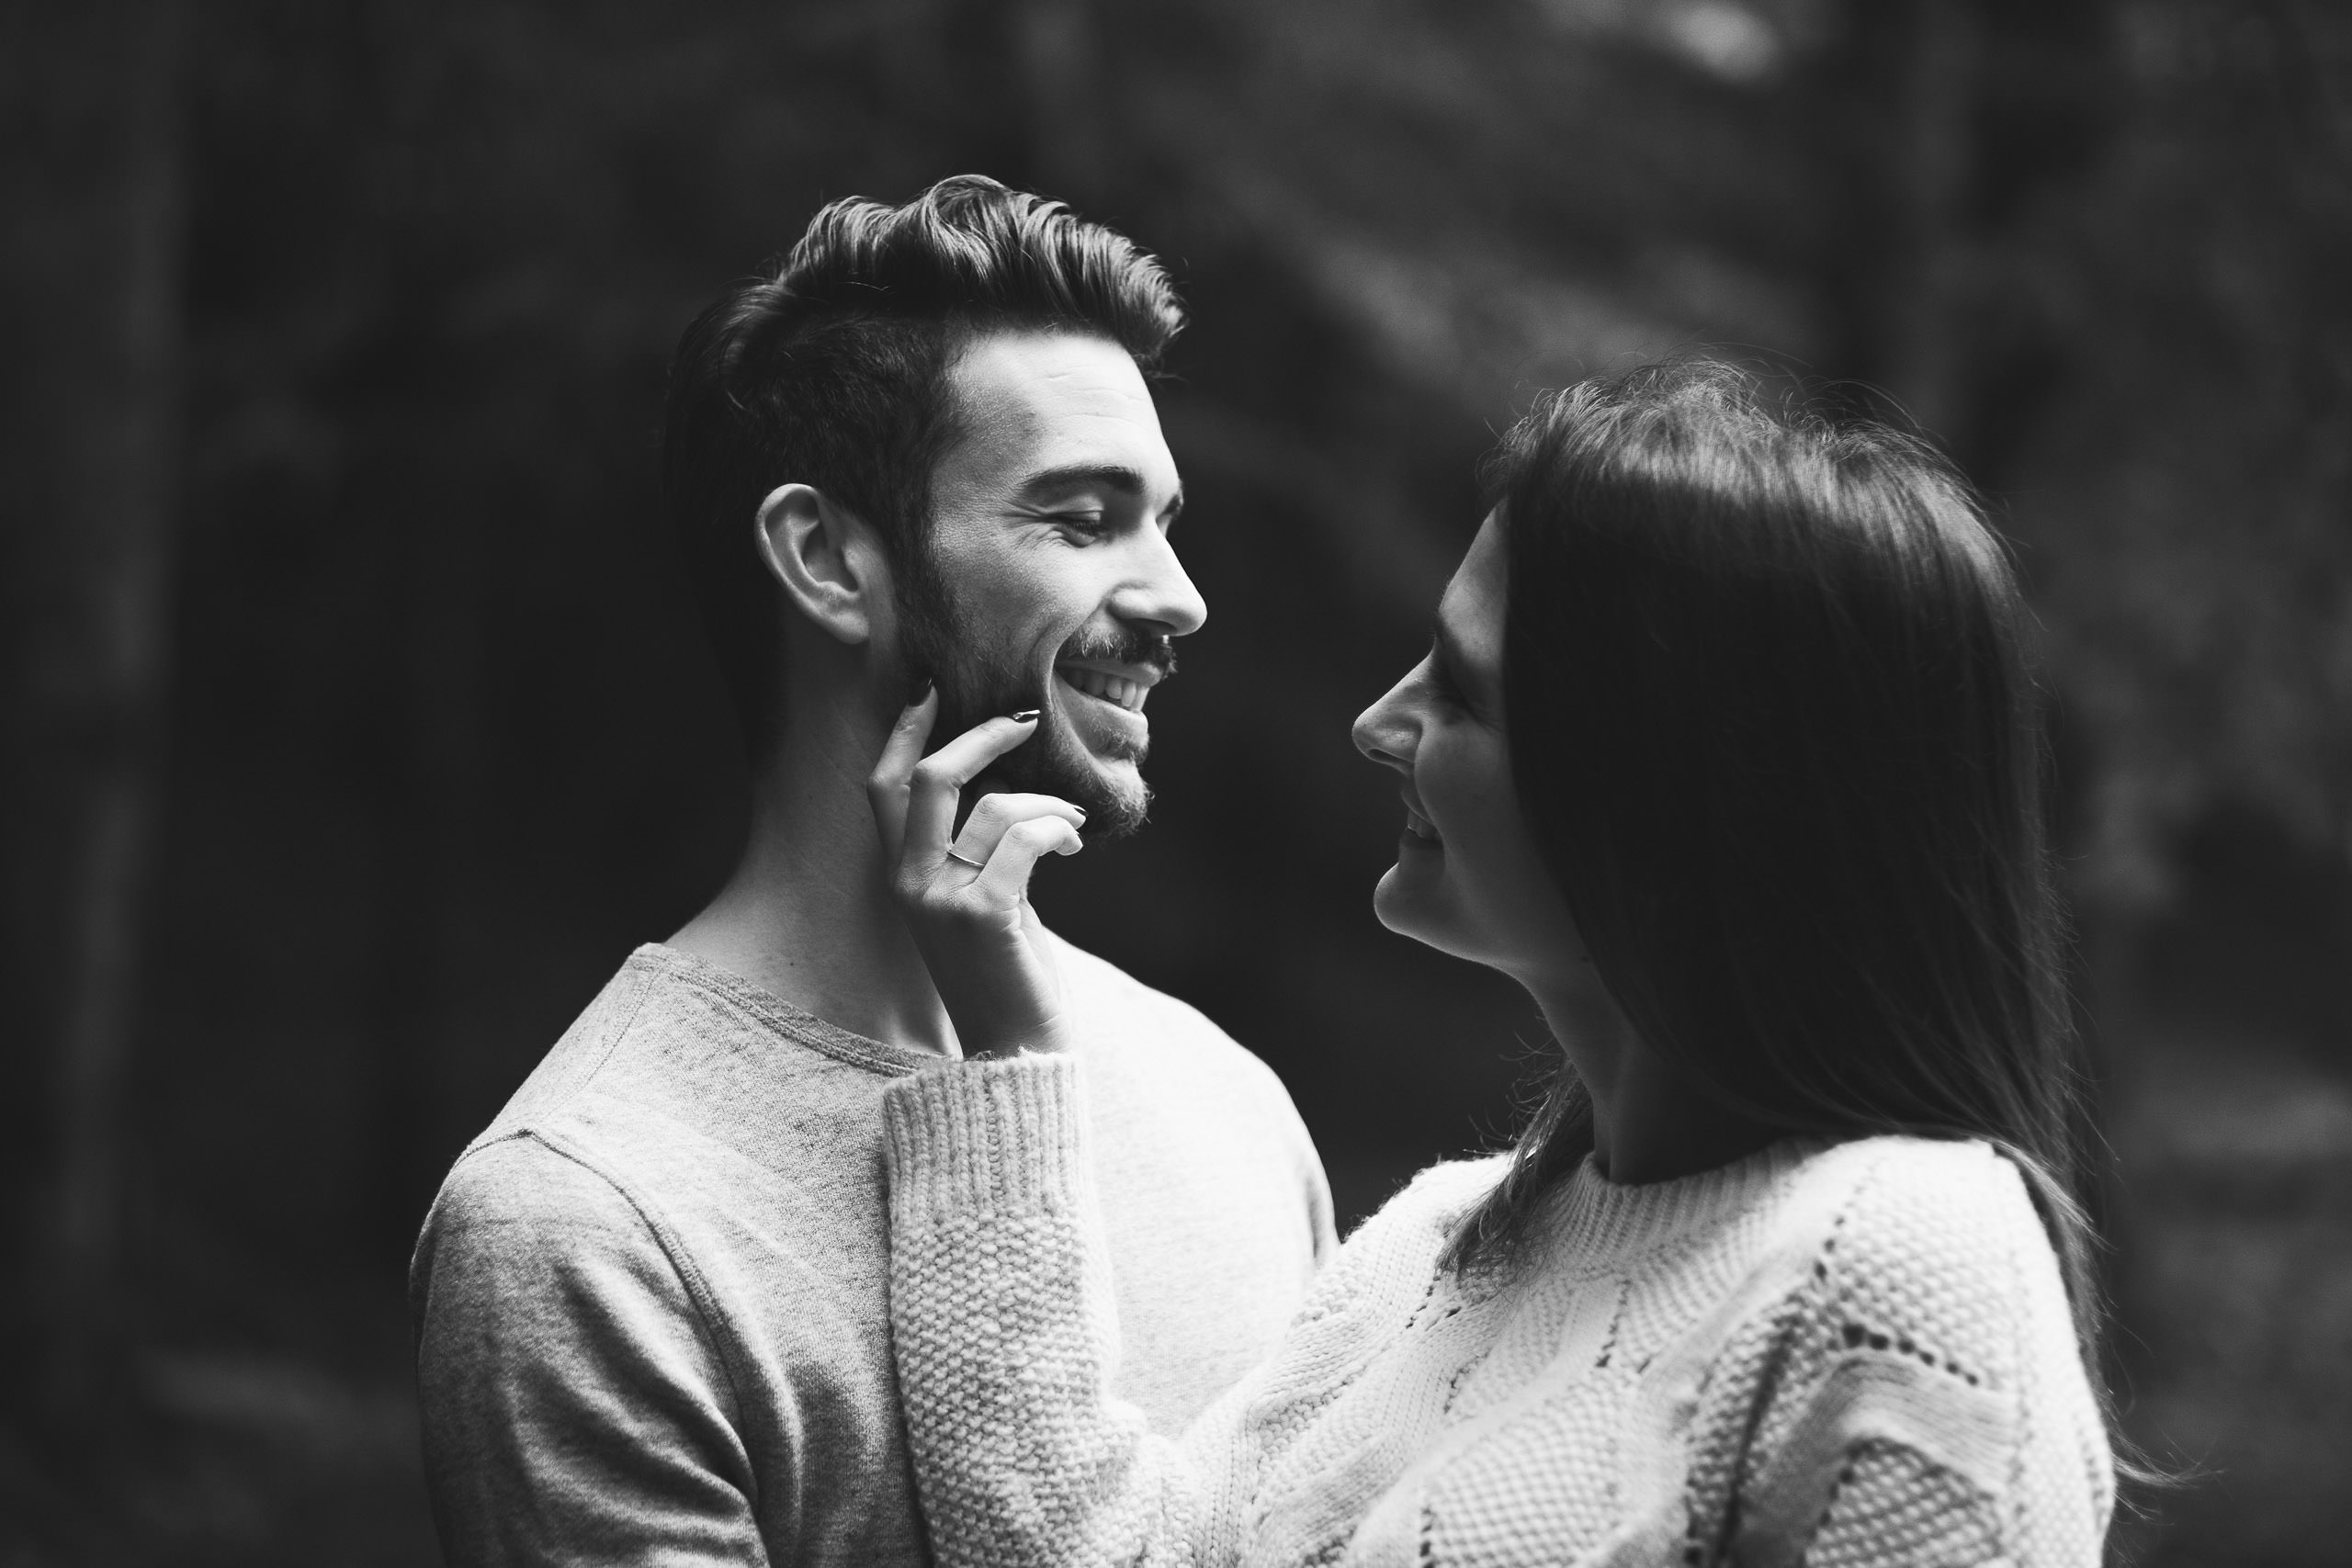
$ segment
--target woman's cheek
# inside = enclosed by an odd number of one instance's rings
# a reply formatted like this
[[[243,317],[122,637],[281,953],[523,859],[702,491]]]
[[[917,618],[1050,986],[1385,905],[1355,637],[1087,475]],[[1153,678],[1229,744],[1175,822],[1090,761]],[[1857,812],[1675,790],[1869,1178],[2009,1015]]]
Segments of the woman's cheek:
[[[1454,813],[1461,825],[1460,851],[1451,863],[1466,914],[1484,929],[1482,934],[1500,952],[1551,938],[1555,908],[1565,907],[1524,822],[1499,737],[1481,734],[1479,746],[1465,749],[1453,782]]]

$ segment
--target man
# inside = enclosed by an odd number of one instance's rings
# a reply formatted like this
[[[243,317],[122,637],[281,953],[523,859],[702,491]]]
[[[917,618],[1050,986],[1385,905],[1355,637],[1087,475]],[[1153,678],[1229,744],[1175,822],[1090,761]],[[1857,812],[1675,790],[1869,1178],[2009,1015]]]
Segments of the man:
[[[1144,378],[1183,318],[1161,267],[1123,237],[986,179],[961,177],[898,209],[853,199],[824,209],[776,274],[732,288],[686,332],[674,370],[662,455],[665,498],[753,761],[752,821],[740,865],[716,900],[667,942],[639,948],[452,1170],[424,1225],[411,1271],[428,1472],[441,1539],[453,1563],[914,1563],[927,1561],[890,1368],[880,1100],[888,1081],[957,1055],[954,1030],[892,901],[864,784],[902,704],[927,679],[940,691],[939,740],[993,713],[1043,709],[1037,730],[992,783],[1076,803],[1097,839],[1134,829],[1144,817],[1145,700],[1206,611],[1168,542],[1181,490]],[[1059,965],[1086,1055],[1125,1343],[1119,1386],[1159,1431],[1176,1431],[1272,1342],[1332,1238],[1325,1178],[1287,1097],[1267,1069],[1191,1010],[1063,942]]]

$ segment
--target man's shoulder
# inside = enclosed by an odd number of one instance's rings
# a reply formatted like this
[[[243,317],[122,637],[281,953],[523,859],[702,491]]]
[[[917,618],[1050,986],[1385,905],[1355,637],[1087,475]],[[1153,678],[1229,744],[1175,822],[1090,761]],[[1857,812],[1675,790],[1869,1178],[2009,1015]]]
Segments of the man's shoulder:
[[[646,943],[628,955],[541,1057],[492,1119],[468,1146],[468,1154],[560,1120],[583,1096],[622,1076],[658,1066],[662,1044],[678,1020],[682,986],[656,946]]]
[[[1093,1038],[1121,1055],[1139,1049],[1183,1063],[1190,1068],[1228,1075],[1251,1086],[1288,1097],[1276,1074],[1257,1055],[1193,1005],[1139,980],[1112,962],[1064,939],[1060,939],[1064,978]]]
[[[622,1183],[582,1155],[533,1133],[512,1133],[473,1145],[460,1156],[445,1179],[421,1229],[410,1269],[411,1306],[420,1324],[430,1297],[488,1303],[498,1299],[576,1294],[588,1279],[625,1276],[663,1291],[675,1288],[674,1269],[651,1221]]]
[[[1318,1249],[1329,1242],[1328,1188],[1313,1142],[1285,1083],[1273,1068],[1192,1005],[1134,978],[1114,964],[1063,942],[1064,975],[1080,1019],[1096,1114],[1107,1123],[1138,1134],[1149,1126],[1178,1129],[1176,1139],[1199,1157],[1209,1157],[1204,1142],[1238,1162],[1231,1168],[1254,1170],[1304,1192],[1316,1219]]]
[[[435,1276],[652,1269],[758,1276],[820,1255],[866,1266],[860,1242],[880,1224],[880,1092],[898,1074],[856,1059],[855,1036],[840,1044],[758,1012],[759,998],[708,980],[688,956],[649,946],[635,953],[448,1171],[416,1242],[412,1280],[419,1289]]]
[[[1114,1026],[1118,1033],[1149,1032],[1166,1036],[1173,1045],[1221,1056],[1233,1056],[1255,1062],[1257,1058],[1195,1007],[1132,976],[1114,962],[1058,937],[1064,977],[1078,1006],[1093,1016],[1093,1021]]]
[[[495,1237],[500,1244],[537,1245],[543,1238],[589,1232],[631,1235],[648,1233],[648,1224],[622,1181],[581,1151],[537,1132],[519,1130],[476,1141],[452,1165],[425,1219],[427,1235]]]
[[[626,1145],[645,1144],[650,1151],[675,1150],[683,1144],[706,1143],[734,1147],[760,1164],[812,1146],[808,1139],[784,1135],[833,1107],[845,1115],[865,1115],[888,1079],[912,1068],[886,1047],[831,1027],[706,962],[655,943],[633,952],[469,1147],[470,1152],[527,1132],[619,1157]]]

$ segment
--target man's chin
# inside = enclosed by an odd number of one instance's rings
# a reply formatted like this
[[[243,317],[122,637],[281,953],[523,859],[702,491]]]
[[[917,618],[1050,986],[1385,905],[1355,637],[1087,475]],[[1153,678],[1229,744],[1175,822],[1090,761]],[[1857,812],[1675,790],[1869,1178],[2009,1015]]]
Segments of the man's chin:
[[[1121,761],[1109,762],[1094,761],[1087,768],[1087,789],[1070,797],[1089,814],[1082,836],[1091,840],[1114,840],[1133,835],[1147,820],[1151,795],[1135,761]]]
[[[1068,800],[1088,813],[1083,836],[1091,841],[1114,840],[1134,834],[1146,821],[1152,794],[1141,776],[1138,759],[1105,758],[1090,751],[1067,731],[1057,728],[1008,754],[991,768],[997,786],[1018,792],[1048,794]]]
[[[1088,841],[1111,841],[1128,837],[1144,826],[1152,796],[1135,761],[1102,759],[1073,747],[1050,758],[1038,781],[1023,786],[1058,795],[1088,813],[1082,834]]]

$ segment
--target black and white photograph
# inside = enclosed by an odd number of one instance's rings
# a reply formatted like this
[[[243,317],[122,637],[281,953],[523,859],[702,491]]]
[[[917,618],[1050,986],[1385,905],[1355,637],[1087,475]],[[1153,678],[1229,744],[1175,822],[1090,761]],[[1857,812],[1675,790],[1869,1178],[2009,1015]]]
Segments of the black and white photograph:
[[[7,0],[0,22],[0,1568],[2336,1568],[2352,1525],[2352,6],[2320,0]]]

